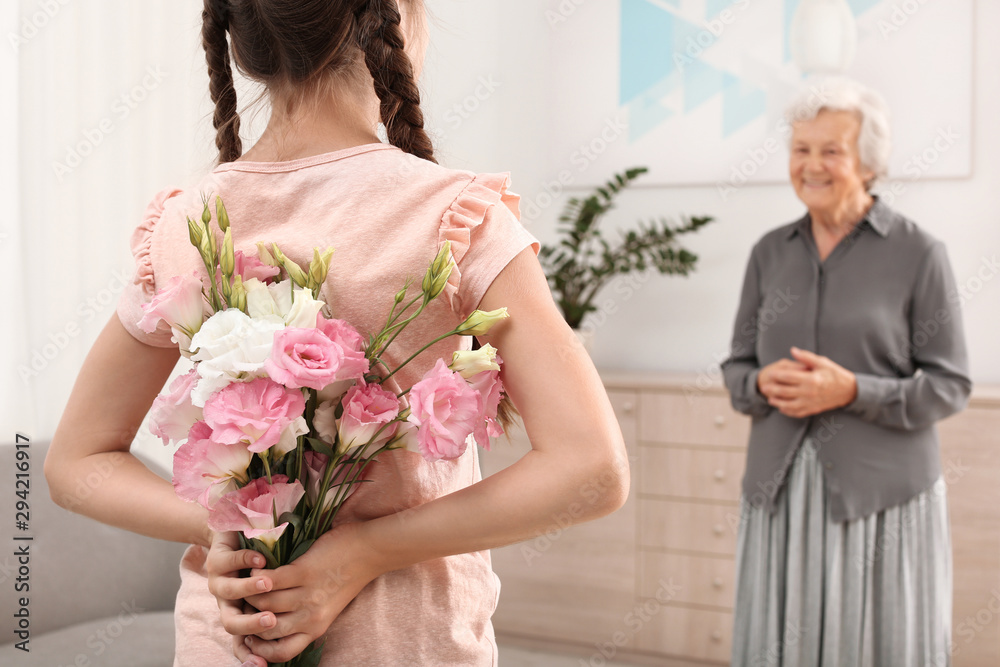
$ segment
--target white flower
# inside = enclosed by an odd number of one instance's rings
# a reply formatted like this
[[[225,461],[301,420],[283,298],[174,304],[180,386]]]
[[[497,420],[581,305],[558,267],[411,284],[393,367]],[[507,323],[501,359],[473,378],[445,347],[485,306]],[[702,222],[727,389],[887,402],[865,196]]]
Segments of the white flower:
[[[453,361],[449,368],[461,374],[463,378],[468,379],[483,371],[500,371],[500,365],[496,362],[497,350],[492,346],[487,344],[476,351],[454,351],[453,356]]]
[[[324,307],[324,302],[313,298],[311,290],[303,288],[296,288],[294,292],[292,307],[286,314],[284,319],[286,327],[307,328],[315,328],[319,311]]]
[[[355,384],[355,380],[351,379],[347,379],[331,383],[318,392],[317,396],[320,401],[336,402],[347,392],[349,388]]]
[[[313,417],[313,425],[317,432],[323,440],[332,445],[335,441],[337,430],[335,415],[335,411],[339,401],[334,400],[332,401],[322,401],[316,408]]]
[[[291,308],[292,299],[291,290],[286,282],[267,285],[256,278],[251,278],[243,283],[247,293],[247,309],[250,317],[256,319],[269,319],[284,322],[285,315]]]
[[[216,313],[206,320],[199,331],[192,339],[192,349],[198,349],[191,359],[198,362],[197,367],[201,379],[191,393],[192,404],[202,408],[209,396],[233,381],[262,376],[264,363],[271,355],[275,331],[283,329],[283,324],[269,318],[251,318],[238,309],[232,308]]]
[[[314,299],[311,290],[294,286],[289,280],[267,285],[254,277],[243,283],[247,293],[247,310],[251,318],[276,320],[280,319],[287,327],[312,328],[316,327],[316,316],[325,305],[323,301]]]

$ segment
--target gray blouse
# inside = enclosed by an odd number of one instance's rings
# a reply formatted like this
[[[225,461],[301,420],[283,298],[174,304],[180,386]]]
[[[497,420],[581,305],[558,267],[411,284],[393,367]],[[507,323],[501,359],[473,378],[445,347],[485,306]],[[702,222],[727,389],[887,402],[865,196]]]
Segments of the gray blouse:
[[[834,520],[856,519],[901,503],[929,488],[942,472],[935,422],[965,408],[971,388],[958,292],[944,245],[877,199],[862,222],[821,262],[814,242],[809,214],[797,221],[770,231],[754,246],[747,266],[728,359],[721,365],[734,408],[753,417],[742,494],[752,504],[773,510],[775,498],[782,488],[796,451],[807,435],[816,440],[825,470],[829,502]],[[858,394],[850,405],[806,418],[790,418],[771,407],[756,387],[758,369],[782,358],[791,358],[791,346],[822,354],[856,374]]]

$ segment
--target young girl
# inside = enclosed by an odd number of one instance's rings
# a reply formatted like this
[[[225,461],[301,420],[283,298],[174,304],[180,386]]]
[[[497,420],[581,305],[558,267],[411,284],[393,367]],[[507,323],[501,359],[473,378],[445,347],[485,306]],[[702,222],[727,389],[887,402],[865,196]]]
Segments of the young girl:
[[[203,38],[208,61],[220,164],[191,190],[165,190],[155,197],[132,238],[136,275],[86,359],[54,437],[45,470],[56,500],[96,519],[154,537],[191,543],[181,564],[182,582],[176,605],[176,666],[260,664],[288,660],[317,638],[325,639],[322,665],[497,665],[496,649],[490,621],[500,590],[486,550],[539,535],[575,503],[579,520],[595,519],[620,507],[628,492],[628,468],[621,434],[596,371],[554,305],[536,257],[537,243],[518,222],[518,197],[508,191],[509,176],[451,170],[437,165],[423,122],[416,82],[426,46],[426,17],[418,0],[205,0]],[[443,296],[390,349],[390,361],[401,362],[433,335],[452,328],[474,309],[509,308],[510,318],[479,339],[501,350],[504,387],[521,414],[533,450],[512,467],[481,481],[474,447],[456,461],[429,463],[410,451],[389,451],[371,468],[370,480],[351,496],[337,525],[292,565],[264,571],[261,555],[237,549],[235,535],[211,533],[204,508],[178,499],[170,486],[127,453],[139,425],[180,357],[164,326],[150,334],[136,327],[144,304],[172,277],[196,271],[207,280],[198,252],[189,242],[185,217],[199,215],[203,194],[221,196],[228,205],[236,248],[250,254],[258,241],[276,242],[293,261],[308,263],[314,246],[337,248],[323,294],[335,313],[364,332],[377,329],[406,277],[420,275],[445,241],[450,241],[457,267]],[[243,155],[230,58],[245,75],[265,85],[273,114],[261,139]],[[449,338],[416,359],[398,377],[399,388],[409,387],[440,357],[448,358],[469,339]],[[114,470],[86,499],[72,499],[73,489],[95,469]],[[381,144],[375,130],[381,120],[391,143]],[[592,480],[600,477],[603,494],[595,502]]]

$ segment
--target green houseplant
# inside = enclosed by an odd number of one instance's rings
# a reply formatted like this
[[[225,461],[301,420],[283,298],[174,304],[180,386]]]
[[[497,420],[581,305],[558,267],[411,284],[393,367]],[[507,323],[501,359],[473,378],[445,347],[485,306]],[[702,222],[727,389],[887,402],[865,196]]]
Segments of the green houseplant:
[[[559,219],[561,238],[556,245],[543,245],[538,255],[558,304],[568,324],[575,329],[580,329],[585,316],[597,309],[593,302],[601,289],[616,275],[625,275],[654,268],[662,274],[686,275],[695,268],[697,256],[678,245],[675,237],[696,231],[714,219],[707,216],[682,217],[680,225],[674,226],[666,219],[655,220],[647,224],[640,221],[638,228],[623,232],[614,245],[605,238],[599,224],[602,217],[614,207],[614,198],[635,179],[649,170],[644,167],[636,167],[617,174],[603,186],[598,187],[585,199],[570,198]]]

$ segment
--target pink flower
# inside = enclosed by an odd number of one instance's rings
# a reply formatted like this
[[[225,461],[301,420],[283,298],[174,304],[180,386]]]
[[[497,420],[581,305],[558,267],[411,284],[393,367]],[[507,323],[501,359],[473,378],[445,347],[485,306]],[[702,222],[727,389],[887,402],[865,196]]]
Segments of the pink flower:
[[[350,324],[343,320],[325,318],[322,314],[317,314],[316,327],[324,333],[329,338],[343,348],[347,352],[363,352],[363,338]]]
[[[306,497],[310,506],[315,507],[318,501],[325,472],[329,462],[329,456],[318,452],[308,450],[303,453],[306,473]],[[322,510],[323,514],[331,508],[350,469],[350,466],[341,464],[331,477],[331,484],[324,497]],[[353,493],[355,485],[351,484],[343,494],[341,502],[345,500]]]
[[[212,429],[205,421],[199,421],[190,428],[187,441],[174,453],[173,484],[178,496],[187,500],[199,503],[210,510],[222,496],[239,488],[238,483],[248,482],[247,469],[251,463],[252,454],[244,443],[228,445],[212,441]]]
[[[331,400],[342,395],[354,380],[360,380],[369,369],[369,363],[365,356],[363,338],[350,324],[342,320],[326,318],[317,313],[316,326],[320,330],[343,350],[343,359],[336,383],[331,387],[327,387],[323,395],[324,399]]]
[[[483,396],[458,374],[450,370],[442,359],[438,359],[434,367],[426,373],[422,379],[413,385],[409,393],[411,412],[407,420],[417,427],[417,441],[421,454],[429,461],[457,458],[463,454],[467,445],[467,439],[475,430],[478,423],[482,420],[483,408]]]
[[[256,278],[262,282],[266,283],[277,276],[281,271],[278,267],[268,265],[262,262],[255,255],[248,255],[237,249],[234,254],[234,265],[235,269],[234,273],[242,276],[244,282],[252,278]]]
[[[489,437],[498,437],[503,434],[503,430],[497,419],[498,406],[502,396],[503,385],[499,375],[499,371],[490,370],[481,372],[471,377],[467,381],[469,385],[480,393],[483,399],[483,412],[474,432],[474,437],[479,446],[489,451],[491,445]],[[502,363],[498,356],[497,362]]]
[[[155,398],[150,411],[151,432],[162,439],[164,445],[168,445],[171,440],[176,442],[184,439],[193,425],[202,418],[202,408],[193,405],[191,401],[191,393],[200,378],[196,367],[187,373],[174,379],[170,386],[170,393],[162,393]]]
[[[202,283],[196,272],[186,275],[172,277],[164,288],[158,291],[150,303],[141,306],[145,314],[137,324],[144,331],[151,333],[156,329],[159,320],[163,319],[170,326],[174,333],[173,340],[184,349],[190,349],[190,339],[200,328],[206,316],[207,305],[202,296]]]
[[[280,517],[287,512],[293,512],[305,492],[301,484],[297,481],[289,483],[285,475],[273,475],[271,485],[263,478],[255,479],[247,485],[222,497],[209,514],[208,525],[215,531],[240,531],[249,539],[257,539],[264,543],[268,548],[272,548],[288,525],[287,521],[276,525],[274,517]]]
[[[257,378],[249,382],[233,382],[210,397],[206,402],[204,409],[205,420],[213,430],[211,439],[222,444],[233,445],[245,442],[250,452],[259,453],[274,447],[275,454],[280,456],[295,448],[297,437],[309,431],[303,415],[305,408],[305,399],[300,391],[286,388],[268,378]]]
[[[339,453],[343,453],[354,447],[359,447],[371,442],[373,451],[387,442],[394,436],[399,424],[392,421],[399,415],[399,401],[395,394],[382,388],[380,384],[356,384],[347,391],[343,401],[343,412],[338,424],[340,439]]]
[[[360,354],[365,365],[356,367],[349,362],[345,365],[345,350],[319,329],[290,327],[277,332],[274,337],[271,357],[264,363],[264,369],[272,379],[286,386],[295,388],[306,387],[319,390],[336,381],[361,377],[368,367],[367,360]]]

